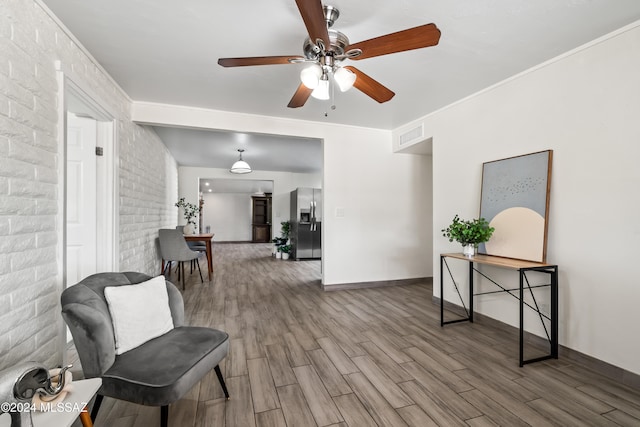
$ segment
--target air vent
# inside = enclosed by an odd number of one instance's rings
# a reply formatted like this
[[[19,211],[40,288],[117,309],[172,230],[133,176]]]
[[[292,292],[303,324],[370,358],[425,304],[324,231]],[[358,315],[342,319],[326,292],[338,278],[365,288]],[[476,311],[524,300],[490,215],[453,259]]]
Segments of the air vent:
[[[403,147],[403,146],[412,144],[418,142],[422,140],[424,136],[424,128],[422,124],[404,133],[400,134],[399,139],[399,147]]]

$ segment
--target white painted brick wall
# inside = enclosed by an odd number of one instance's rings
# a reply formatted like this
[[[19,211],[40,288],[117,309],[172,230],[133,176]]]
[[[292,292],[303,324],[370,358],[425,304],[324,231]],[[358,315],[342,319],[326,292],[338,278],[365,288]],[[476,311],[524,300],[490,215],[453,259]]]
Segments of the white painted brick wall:
[[[59,219],[58,203],[62,193],[58,179],[61,160],[58,156],[58,90],[55,65],[57,59],[67,66],[117,115],[119,152],[120,230],[120,271],[140,271],[149,274],[158,274],[160,263],[155,242],[158,228],[176,225],[177,165],[153,130],[133,124],[130,119],[130,101],[120,89],[34,0],[1,0],[0,6],[0,370],[24,360],[36,360],[52,366],[62,361],[58,333],[61,319],[58,261],[62,255],[57,250],[59,239],[58,223]]]

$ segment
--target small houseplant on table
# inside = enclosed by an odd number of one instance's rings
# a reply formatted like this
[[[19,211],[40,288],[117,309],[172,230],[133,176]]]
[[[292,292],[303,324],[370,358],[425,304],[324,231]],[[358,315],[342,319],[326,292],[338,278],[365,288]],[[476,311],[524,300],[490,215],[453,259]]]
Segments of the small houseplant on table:
[[[456,241],[462,244],[463,248],[463,254],[467,256],[471,256],[475,255],[478,245],[485,242],[489,241],[495,229],[489,226],[489,223],[483,218],[479,218],[471,220],[461,220],[458,215],[455,215],[451,224],[446,228],[441,230],[444,237],[448,238],[450,242]]]
[[[184,217],[186,219],[187,223],[184,228],[183,231],[184,234],[194,234],[197,229],[196,224],[195,218],[200,214],[200,207],[194,204],[186,202],[184,197],[181,197],[175,205],[175,206],[183,209]]]

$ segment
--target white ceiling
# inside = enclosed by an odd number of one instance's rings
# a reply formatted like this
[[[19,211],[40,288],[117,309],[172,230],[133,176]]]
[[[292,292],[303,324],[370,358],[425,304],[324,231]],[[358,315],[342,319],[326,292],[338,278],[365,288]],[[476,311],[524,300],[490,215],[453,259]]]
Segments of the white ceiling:
[[[294,0],[248,1],[174,0],[41,0],[50,8],[134,100],[202,107],[212,109],[388,129],[392,129],[429,113],[616,29],[640,19],[640,0],[325,0],[340,10],[340,17],[334,27],[347,35],[352,43],[427,23],[434,22],[443,32],[438,46],[357,61],[348,61],[395,92],[396,96],[386,104],[379,104],[355,89],[345,93],[336,92],[333,103],[310,98],[304,108],[292,109],[286,107],[299,83],[301,64],[224,68],[216,64],[219,57],[301,55],[306,30]],[[161,131],[167,144],[173,146],[184,140],[179,134]],[[178,162],[203,161],[203,149],[199,145],[192,159]],[[236,151],[230,143],[224,150]],[[247,157],[257,148],[247,148]]]
[[[164,142],[180,166],[207,167],[229,169],[239,156],[237,149],[244,149],[243,158],[254,170],[277,171],[285,171],[299,173],[320,173],[322,169],[322,156],[321,143],[318,139],[251,133],[236,133],[224,131],[217,131],[164,127],[155,127],[156,132]]]

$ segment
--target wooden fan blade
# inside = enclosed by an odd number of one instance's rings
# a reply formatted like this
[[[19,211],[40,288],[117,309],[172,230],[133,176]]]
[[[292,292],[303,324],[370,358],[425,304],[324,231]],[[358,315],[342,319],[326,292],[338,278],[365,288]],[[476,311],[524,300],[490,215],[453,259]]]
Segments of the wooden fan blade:
[[[345,66],[345,68],[356,74],[356,79],[354,83],[354,87],[378,102],[383,103],[388,101],[394,97],[395,93],[366,74],[352,66]]]
[[[389,34],[350,45],[344,50],[361,49],[362,55],[350,59],[358,60],[394,53],[433,46],[438,44],[442,32],[432,23]]]
[[[321,0],[295,0],[307,29],[311,42],[315,44],[317,39],[322,39],[327,49],[330,47],[327,25]]]
[[[291,56],[278,56],[256,57],[232,58],[221,58],[218,60],[218,64],[224,67],[253,66],[258,65],[267,65],[290,64],[290,59],[303,60],[306,58],[296,55]]]
[[[306,102],[310,96],[313,90],[306,87],[305,85],[301,83],[290,101],[288,105],[289,108],[295,108],[302,107]]]

